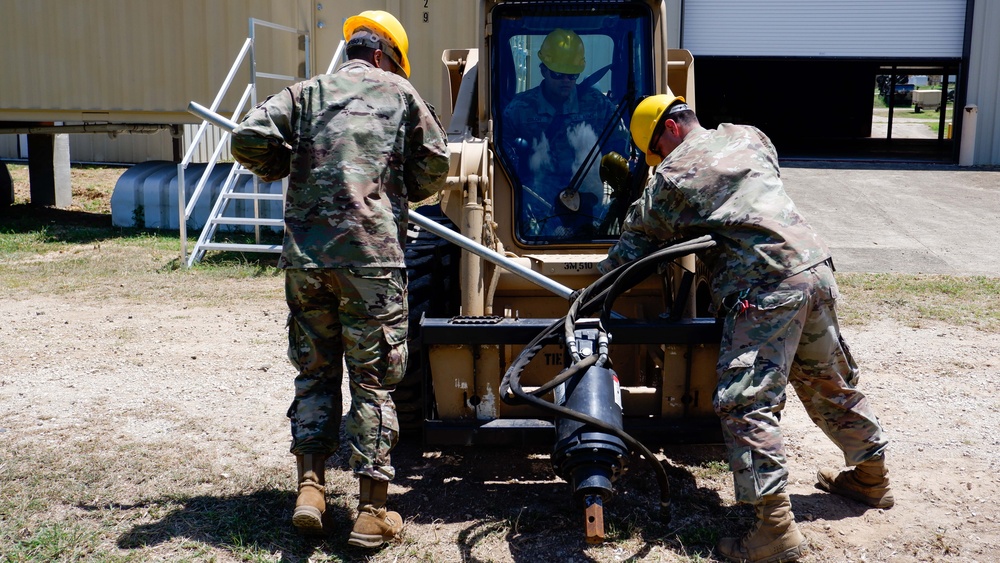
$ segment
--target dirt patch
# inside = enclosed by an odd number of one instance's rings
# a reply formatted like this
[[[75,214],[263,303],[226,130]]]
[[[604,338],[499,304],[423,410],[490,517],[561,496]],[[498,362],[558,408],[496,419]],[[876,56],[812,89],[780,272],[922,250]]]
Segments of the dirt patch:
[[[110,200],[116,183],[121,174],[127,170],[126,166],[118,167],[95,166],[89,165],[73,165],[70,169],[70,179],[72,194],[72,201],[66,211],[72,211],[106,215],[108,221],[110,221]],[[20,164],[7,164],[14,186],[14,205],[29,203],[31,199],[28,166]]]
[[[138,560],[191,558],[191,544],[199,546],[193,559],[236,560],[248,560],[317,561],[358,560],[369,556],[344,546],[356,487],[343,469],[347,452],[330,462],[331,535],[317,540],[300,539],[290,531],[293,479],[285,415],[294,374],[285,357],[284,309],[279,276],[254,279],[255,297],[226,302],[228,280],[197,280],[208,299],[186,299],[168,287],[185,276],[165,275],[138,300],[135,287],[43,296],[26,290],[8,292],[0,305],[0,435],[5,444],[0,469],[8,478],[30,479],[32,459],[61,492],[29,517],[1,519],[5,543],[18,534],[29,537],[40,523],[75,522],[92,530],[95,553]],[[812,548],[806,561],[990,561],[1000,540],[1000,482],[997,449],[1000,444],[1000,335],[941,324],[914,329],[886,319],[844,330],[865,371],[860,384],[874,402],[891,437],[890,463],[897,507],[871,511],[813,488],[816,468],[841,464],[839,453],[810,422],[792,397],[782,420],[787,435],[793,507]],[[609,541],[600,547],[583,543],[582,514],[570,503],[568,487],[553,475],[546,449],[425,449],[410,441],[399,446],[395,458],[400,476],[390,489],[394,506],[408,519],[403,539],[371,556],[370,561],[714,561],[711,548],[720,535],[738,533],[752,522],[750,511],[733,504],[732,487],[720,447],[669,448],[673,505],[670,523],[655,517],[657,488],[651,472],[638,459],[618,485],[619,495],[608,505]],[[235,538],[224,517],[225,510],[250,510],[257,520],[250,537]]]

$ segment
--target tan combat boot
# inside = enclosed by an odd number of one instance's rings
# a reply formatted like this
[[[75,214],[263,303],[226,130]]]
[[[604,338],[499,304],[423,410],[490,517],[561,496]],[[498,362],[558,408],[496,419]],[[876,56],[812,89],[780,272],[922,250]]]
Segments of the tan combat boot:
[[[349,537],[348,544],[359,547],[376,548],[397,536],[402,528],[402,520],[400,514],[384,509],[387,499],[388,481],[380,481],[369,477],[361,476],[359,480],[360,484],[360,490],[358,510],[359,513]]]
[[[318,534],[323,532],[322,517],[326,507],[325,490],[325,469],[326,455],[306,454],[296,456],[298,476],[298,496],[292,520],[294,526],[301,532],[309,534]]]
[[[859,464],[851,470],[821,469],[817,474],[817,488],[855,500],[876,508],[891,508],[894,504],[894,498],[889,485],[888,472],[882,455]]]
[[[790,498],[786,493],[764,496],[755,507],[757,522],[750,532],[742,538],[722,538],[717,548],[718,553],[729,560],[744,563],[777,563],[795,561],[805,553],[804,538],[797,528],[791,508]]]

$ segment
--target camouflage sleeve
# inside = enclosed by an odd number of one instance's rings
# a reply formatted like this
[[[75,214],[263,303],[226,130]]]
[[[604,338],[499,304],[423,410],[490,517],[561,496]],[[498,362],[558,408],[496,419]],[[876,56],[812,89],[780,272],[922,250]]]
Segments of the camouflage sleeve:
[[[407,145],[411,148],[404,163],[404,172],[403,177],[407,192],[407,199],[413,203],[426,199],[442,189],[449,170],[450,155],[445,130],[432,105],[416,96],[412,101],[410,131]]]
[[[292,151],[285,145],[293,140],[294,134],[291,124],[295,109],[293,88],[287,88],[281,92],[266,99],[251,110],[233,132],[231,143],[231,152],[234,158],[244,166],[265,181],[274,181],[283,178],[289,174]]]
[[[623,231],[618,242],[609,249],[608,258],[599,265],[599,269],[604,272],[650,253],[678,236],[675,211],[677,207],[673,193],[665,179],[660,174],[654,174],[640,198],[631,204],[623,225]]]

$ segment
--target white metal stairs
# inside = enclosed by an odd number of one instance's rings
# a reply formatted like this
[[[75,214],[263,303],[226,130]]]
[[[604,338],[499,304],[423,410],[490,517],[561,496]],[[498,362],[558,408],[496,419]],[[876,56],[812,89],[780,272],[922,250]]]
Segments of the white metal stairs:
[[[188,202],[185,172],[195,154],[199,145],[205,138],[204,132],[210,124],[203,120],[178,167],[178,205],[181,253],[180,262],[188,268],[199,262],[209,250],[223,251],[281,253],[281,243],[272,244],[261,241],[261,227],[269,227],[276,230],[284,229],[283,218],[260,217],[261,202],[283,202],[287,186],[287,178],[281,181],[281,193],[261,191],[260,179],[238,163],[233,163],[197,240],[188,255],[187,250],[187,230],[195,205],[210,179],[211,174],[231,136],[229,131],[224,131]],[[300,76],[257,72],[254,51],[257,40],[255,29],[259,26],[295,34],[300,38],[300,48],[305,50],[305,75],[310,77],[309,32],[252,18],[249,22],[250,33],[231,68],[227,77],[209,109],[215,113],[244,62],[249,62],[250,79],[232,117],[234,121],[246,109],[253,107],[257,102],[256,90],[258,78],[268,78],[292,82],[304,79]],[[223,242],[216,240],[221,226],[223,230],[246,230],[239,227],[252,228],[254,232],[254,243]],[[242,200],[251,202],[252,214],[248,216],[233,216],[231,204]]]

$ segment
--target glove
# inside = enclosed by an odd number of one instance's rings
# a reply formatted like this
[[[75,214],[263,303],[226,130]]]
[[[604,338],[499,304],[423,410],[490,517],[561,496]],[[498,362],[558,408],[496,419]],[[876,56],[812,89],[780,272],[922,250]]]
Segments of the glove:
[[[254,135],[240,135],[234,134],[231,141],[231,153],[235,159],[265,182],[277,181],[289,174],[292,151],[275,140]]]
[[[625,193],[631,182],[631,172],[629,168],[628,162],[623,156],[616,152],[610,152],[602,157],[599,172],[601,180],[609,185],[612,191],[612,197],[616,197],[620,193]]]
[[[596,267],[601,274],[606,274],[615,269],[619,265],[612,258],[608,257],[598,263]]]

